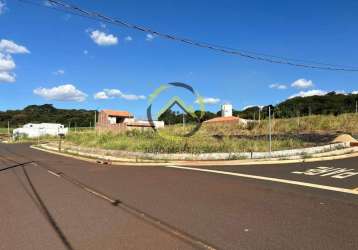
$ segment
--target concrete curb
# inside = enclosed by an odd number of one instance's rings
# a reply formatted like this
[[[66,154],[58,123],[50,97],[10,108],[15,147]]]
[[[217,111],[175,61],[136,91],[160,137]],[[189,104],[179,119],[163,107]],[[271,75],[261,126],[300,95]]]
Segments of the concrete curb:
[[[138,161],[138,159],[156,161],[160,160],[169,161],[206,161],[229,160],[251,159],[286,158],[295,157],[306,158],[314,154],[324,153],[346,148],[350,148],[350,143],[336,143],[327,145],[315,147],[299,149],[285,150],[270,152],[249,152],[227,153],[213,153],[191,154],[186,153],[170,154],[157,154],[153,153],[131,152],[116,150],[109,150],[94,148],[88,148],[77,146],[67,145],[63,145],[63,151],[78,155],[81,154],[85,156],[91,157],[91,155],[100,155],[111,160],[112,157],[117,158],[123,158],[127,160],[131,159]],[[52,145],[50,143],[47,145],[42,145],[43,148],[50,147],[51,150],[57,150],[57,145]]]
[[[76,151],[67,150],[64,152],[58,152],[58,147],[51,147],[47,145],[40,145],[38,146],[31,146],[32,148],[50,153],[95,163],[101,163],[105,162],[111,165],[134,166],[162,166],[173,165],[190,166],[195,165],[200,166],[217,165],[215,166],[240,165],[257,165],[280,164],[284,164],[306,162],[324,161],[342,159],[354,157],[358,157],[358,147],[352,148],[346,148],[322,153],[314,154],[309,157],[296,156],[290,157],[284,159],[280,158],[245,160],[234,160],[212,161],[169,161],[165,162],[161,161],[154,161],[135,159],[122,158],[97,154],[92,154]]]

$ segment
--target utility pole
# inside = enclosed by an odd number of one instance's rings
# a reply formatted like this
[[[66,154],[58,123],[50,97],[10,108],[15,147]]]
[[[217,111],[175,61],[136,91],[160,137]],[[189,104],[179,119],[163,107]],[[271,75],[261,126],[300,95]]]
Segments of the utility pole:
[[[8,130],[9,142],[11,138],[10,131],[10,121],[8,121]]]
[[[95,109],[94,114],[94,128],[96,128],[96,126],[97,116],[96,118],[97,114],[96,115],[97,111]]]
[[[357,115],[358,112],[358,101],[356,99],[356,106],[355,111]]]
[[[272,143],[271,128],[271,106],[269,106],[269,149],[270,155],[271,157],[272,147]]]
[[[297,126],[299,130],[300,124],[300,113],[298,110],[297,115]]]
[[[261,116],[261,109],[259,105],[259,117],[258,118],[260,124]]]

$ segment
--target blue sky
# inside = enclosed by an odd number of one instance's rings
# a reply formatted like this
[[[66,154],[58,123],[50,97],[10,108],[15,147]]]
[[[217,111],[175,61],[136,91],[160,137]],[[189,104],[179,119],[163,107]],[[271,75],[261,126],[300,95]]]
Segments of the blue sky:
[[[321,94],[330,91],[344,91],[348,93],[358,90],[358,72],[336,72],[298,68],[289,66],[265,63],[194,47],[156,37],[152,38],[141,32],[109,24],[103,25],[98,21],[64,13],[14,0],[0,0],[0,110],[23,108],[30,104],[51,103],[60,108],[111,109],[129,110],[138,116],[144,116],[149,96],[161,84],[177,81],[191,84],[199,94],[207,99],[207,110],[218,111],[221,103],[230,102],[236,110],[251,105],[274,104],[295,95]],[[358,1],[259,1],[143,1],[123,0],[119,1],[73,0],[71,2],[86,8],[160,31],[229,47],[286,57],[353,66],[358,67],[358,14]],[[184,92],[184,99],[192,101]]]

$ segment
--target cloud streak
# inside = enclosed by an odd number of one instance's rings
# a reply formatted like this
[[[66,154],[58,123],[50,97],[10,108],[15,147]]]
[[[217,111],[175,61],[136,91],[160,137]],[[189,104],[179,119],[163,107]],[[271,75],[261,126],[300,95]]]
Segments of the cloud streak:
[[[315,90],[301,91],[300,92],[290,96],[288,99],[291,99],[297,97],[303,97],[316,96],[320,96],[325,95],[329,92],[323,90],[317,89],[313,89]]]
[[[64,75],[65,73],[66,72],[62,69],[59,69],[54,72],[52,73],[55,75]]]
[[[220,102],[221,100],[218,98],[208,97],[204,97],[203,99],[202,97],[202,102],[205,104],[216,104]],[[199,103],[199,100],[196,100],[195,103]]]
[[[287,85],[283,84],[281,84],[275,83],[277,84],[273,84],[269,85],[269,88],[281,90],[287,89]]]
[[[143,100],[147,98],[143,95],[126,94],[122,92],[118,89],[103,89],[103,90],[94,94],[94,99],[100,100],[104,100],[109,99],[119,98],[127,100]]]

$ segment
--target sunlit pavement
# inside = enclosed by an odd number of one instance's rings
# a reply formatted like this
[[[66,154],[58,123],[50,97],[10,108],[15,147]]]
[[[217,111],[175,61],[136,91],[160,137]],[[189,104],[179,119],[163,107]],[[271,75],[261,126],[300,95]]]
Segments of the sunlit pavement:
[[[206,249],[210,248],[219,249],[358,249],[358,200],[354,190],[358,187],[358,158],[351,158],[334,161],[289,164],[285,165],[239,166],[172,167],[142,167],[116,166],[110,167],[50,154],[32,149],[25,145],[0,144],[1,164],[0,179],[0,249]]]

